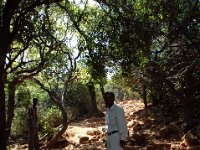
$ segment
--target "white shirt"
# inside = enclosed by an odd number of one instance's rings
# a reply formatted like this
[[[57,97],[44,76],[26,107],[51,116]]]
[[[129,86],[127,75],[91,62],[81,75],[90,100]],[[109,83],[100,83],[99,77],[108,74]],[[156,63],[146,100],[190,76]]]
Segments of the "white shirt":
[[[108,133],[114,131],[119,131],[120,136],[120,140],[126,140],[126,138],[128,134],[127,125],[124,112],[123,108],[115,104],[113,104],[108,110],[107,108],[106,115],[106,132]]]

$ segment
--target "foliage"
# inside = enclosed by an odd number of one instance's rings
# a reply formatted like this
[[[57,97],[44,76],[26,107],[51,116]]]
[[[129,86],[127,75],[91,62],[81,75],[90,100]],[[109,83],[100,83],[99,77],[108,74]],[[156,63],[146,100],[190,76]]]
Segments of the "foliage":
[[[40,130],[40,134],[43,135],[47,134],[48,132],[51,136],[52,135],[55,133],[56,129],[56,127],[57,127],[62,124],[62,118],[60,110],[56,107],[55,106],[51,106],[51,107],[44,109],[40,109],[40,113],[37,114],[39,114]]]
[[[195,101],[199,101],[197,96],[199,83],[199,78],[197,77],[199,73],[199,45],[197,41],[199,42],[199,19],[198,14],[200,11],[199,6],[200,4],[198,0],[193,1],[179,0],[175,2],[167,1],[160,1],[160,0],[153,2],[136,0],[138,1],[119,1],[115,3],[112,1],[99,1],[103,10],[107,13],[107,17],[111,18],[112,25],[111,32],[106,33],[112,40],[108,43],[113,52],[108,56],[121,66],[123,75],[133,80],[142,87],[145,85],[148,96],[152,100],[153,104],[161,104],[170,109],[172,104],[175,108],[178,103],[184,106],[185,119],[188,121],[195,117],[193,114],[193,109],[198,107]]]
[[[28,109],[26,107],[22,107],[20,108],[16,108],[15,113],[16,114],[13,120],[13,125],[11,129],[12,129],[11,131],[11,135],[13,136],[17,136],[28,135],[28,121],[27,123],[28,119]]]
[[[7,115],[11,120],[13,115],[16,99],[16,115],[14,120],[13,133],[17,134],[17,128],[22,133],[20,126],[21,115],[29,105],[32,97],[38,96],[42,101],[44,108],[48,105],[42,100],[49,100],[48,96],[41,91],[39,91],[37,86],[26,85],[24,81],[32,78],[37,75],[37,79],[42,83],[43,89],[47,89],[50,98],[59,103],[63,102],[69,109],[71,119],[76,118],[82,114],[88,112],[90,108],[88,93],[87,88],[78,82],[85,83],[91,80],[101,85],[100,89],[95,86],[97,90],[97,99],[99,106],[102,102],[101,90],[107,82],[106,75],[110,68],[119,68],[120,71],[115,71],[112,79],[105,87],[106,90],[111,90],[117,93],[124,92],[126,98],[134,96],[136,91],[136,96],[146,93],[148,98],[155,104],[163,105],[168,110],[183,105],[186,120],[195,119],[199,117],[198,113],[194,112],[198,108],[200,95],[199,91],[200,83],[200,57],[199,53],[200,29],[199,22],[200,4],[199,0],[190,1],[186,0],[168,1],[157,0],[153,2],[146,0],[123,1],[103,0],[104,1],[97,0],[100,4],[91,7],[87,1],[80,1],[81,6],[77,5],[74,1],[64,1],[55,3],[45,0],[41,2],[37,1],[15,2],[11,5],[8,1],[1,1],[0,18],[0,32],[1,36],[0,49],[1,54],[0,61],[0,109],[0,132],[3,136],[6,124],[7,126],[5,109],[10,111]],[[56,124],[44,124],[47,119],[51,120],[51,116],[58,113],[57,108],[51,108],[42,120],[46,131]],[[78,77],[79,73],[76,69],[76,62],[80,54],[75,58],[77,51],[82,52],[81,65],[86,71],[83,76]],[[72,46],[73,39],[77,39],[76,46]],[[0,147],[4,144],[0,143]]]
[[[17,104],[16,102],[16,107],[20,108],[21,107],[29,108],[27,107],[31,105],[31,92],[27,85],[25,83],[21,85],[17,88],[16,96]]]
[[[74,83],[71,88],[70,90],[65,104],[69,111],[69,120],[74,120],[72,119],[78,118],[88,113],[90,113],[89,112],[91,108],[90,99],[87,87],[86,86],[86,85],[79,83]]]
[[[108,82],[106,87],[104,88],[108,90],[108,91],[112,91],[115,92],[116,99],[122,100],[131,98],[135,98],[133,94],[134,90],[133,92],[132,85],[133,87],[134,83],[135,82],[128,80],[128,78],[124,77],[122,78],[121,72],[115,72],[115,73],[112,77],[110,82]]]

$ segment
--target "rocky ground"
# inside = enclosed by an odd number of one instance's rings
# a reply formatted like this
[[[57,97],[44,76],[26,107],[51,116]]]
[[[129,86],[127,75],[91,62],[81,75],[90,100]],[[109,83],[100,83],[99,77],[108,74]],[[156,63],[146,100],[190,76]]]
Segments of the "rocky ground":
[[[82,121],[75,123],[73,123],[71,124],[66,132],[66,136],[68,140],[72,143],[74,143],[73,145],[69,145],[64,148],[66,149],[73,150],[77,149],[78,150],[102,150],[106,149],[105,146],[105,118],[103,117],[91,117],[93,118],[86,119]],[[129,130],[130,134],[131,133],[133,124],[131,117],[134,113],[132,112],[136,112],[143,109],[144,107],[144,105],[138,100],[127,100],[123,102],[119,102],[118,105],[120,105],[124,108]]]
[[[129,137],[128,137],[126,146],[123,150],[200,150],[200,127],[196,127],[191,130],[185,134],[184,133],[182,128],[183,122],[180,120],[169,121],[169,117],[163,115],[158,112],[160,112],[159,108],[150,107],[144,110],[144,104],[139,100],[126,100],[117,104],[124,107],[129,133]],[[54,149],[63,150],[105,150],[105,124],[104,117],[95,117],[85,118],[81,120],[71,123],[63,136],[63,139],[59,141]],[[27,144],[23,145],[15,145],[15,149],[27,149]]]

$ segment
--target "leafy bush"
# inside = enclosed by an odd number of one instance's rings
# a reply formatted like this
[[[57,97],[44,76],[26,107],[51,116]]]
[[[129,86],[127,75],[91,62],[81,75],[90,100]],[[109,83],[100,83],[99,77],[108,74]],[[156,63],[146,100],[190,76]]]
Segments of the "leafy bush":
[[[14,136],[23,135],[27,133],[28,129],[28,124],[27,122],[28,118],[27,113],[27,109],[25,108],[17,108],[15,111],[15,117],[14,117],[12,126],[11,131],[11,135]]]
[[[46,109],[48,110],[41,110],[39,114],[40,130],[40,134],[43,135],[47,133],[53,134],[55,131],[57,126],[59,126],[62,122],[62,118],[60,110],[54,106],[51,106],[53,107]]]
[[[76,118],[80,117],[85,114],[89,112],[91,106],[90,101],[90,99],[87,87],[83,84],[79,83],[75,83],[77,84],[74,84],[69,92],[66,102],[66,105],[68,109],[68,115],[70,120],[72,120]]]

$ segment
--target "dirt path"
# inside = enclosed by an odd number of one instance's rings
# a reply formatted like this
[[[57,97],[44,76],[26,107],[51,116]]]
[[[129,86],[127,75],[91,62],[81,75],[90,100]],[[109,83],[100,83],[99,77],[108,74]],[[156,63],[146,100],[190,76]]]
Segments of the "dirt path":
[[[180,127],[179,120],[175,120],[167,124],[166,125],[166,121],[173,116],[163,116],[161,112],[159,107],[149,107],[145,109],[142,101],[138,100],[126,100],[117,104],[120,105],[124,108],[128,128],[129,132],[129,137],[128,137],[126,146],[123,150],[189,150],[190,148],[186,142],[185,144],[185,139],[183,140],[184,135]],[[70,123],[67,130],[63,136],[64,140],[57,144],[55,150],[105,150],[105,118],[101,116],[97,117],[84,118],[81,120]],[[192,139],[192,145],[196,139],[193,140],[193,136],[188,135],[190,141]],[[200,150],[200,144],[196,146],[192,150]],[[27,143],[25,148],[19,147],[15,150],[22,149],[27,149]],[[200,135],[200,126],[198,133]]]
[[[162,114],[159,107],[149,107],[145,109],[142,101],[138,100],[126,100],[117,104],[120,105],[124,108],[128,128],[129,132],[129,137],[128,137],[126,146],[123,150],[190,150],[188,149],[195,150],[200,150],[200,145],[194,146],[193,145],[192,149],[189,147],[187,141],[185,144],[185,139],[183,139],[184,135],[181,128],[178,120],[173,120],[170,124],[166,125],[166,120],[173,116],[166,117]],[[105,117],[93,117],[91,118],[85,119],[81,121],[70,124],[68,129],[65,134],[65,138],[69,141],[69,144],[63,149],[68,150],[105,150]],[[192,139],[193,137],[189,135],[189,140],[196,141]],[[199,135],[200,135],[200,130],[198,131]]]
[[[73,123],[70,124],[65,134],[66,138],[71,144],[65,147],[65,149],[70,150],[80,149],[85,150],[93,150],[101,150],[105,149],[105,132],[104,134],[105,126],[105,118],[103,117],[91,117],[93,118],[86,119],[82,121]],[[144,106],[142,102],[138,100],[127,100],[125,101],[117,103],[124,108],[127,121],[129,129],[129,131],[132,131],[132,120],[130,117],[133,113],[144,108]]]

